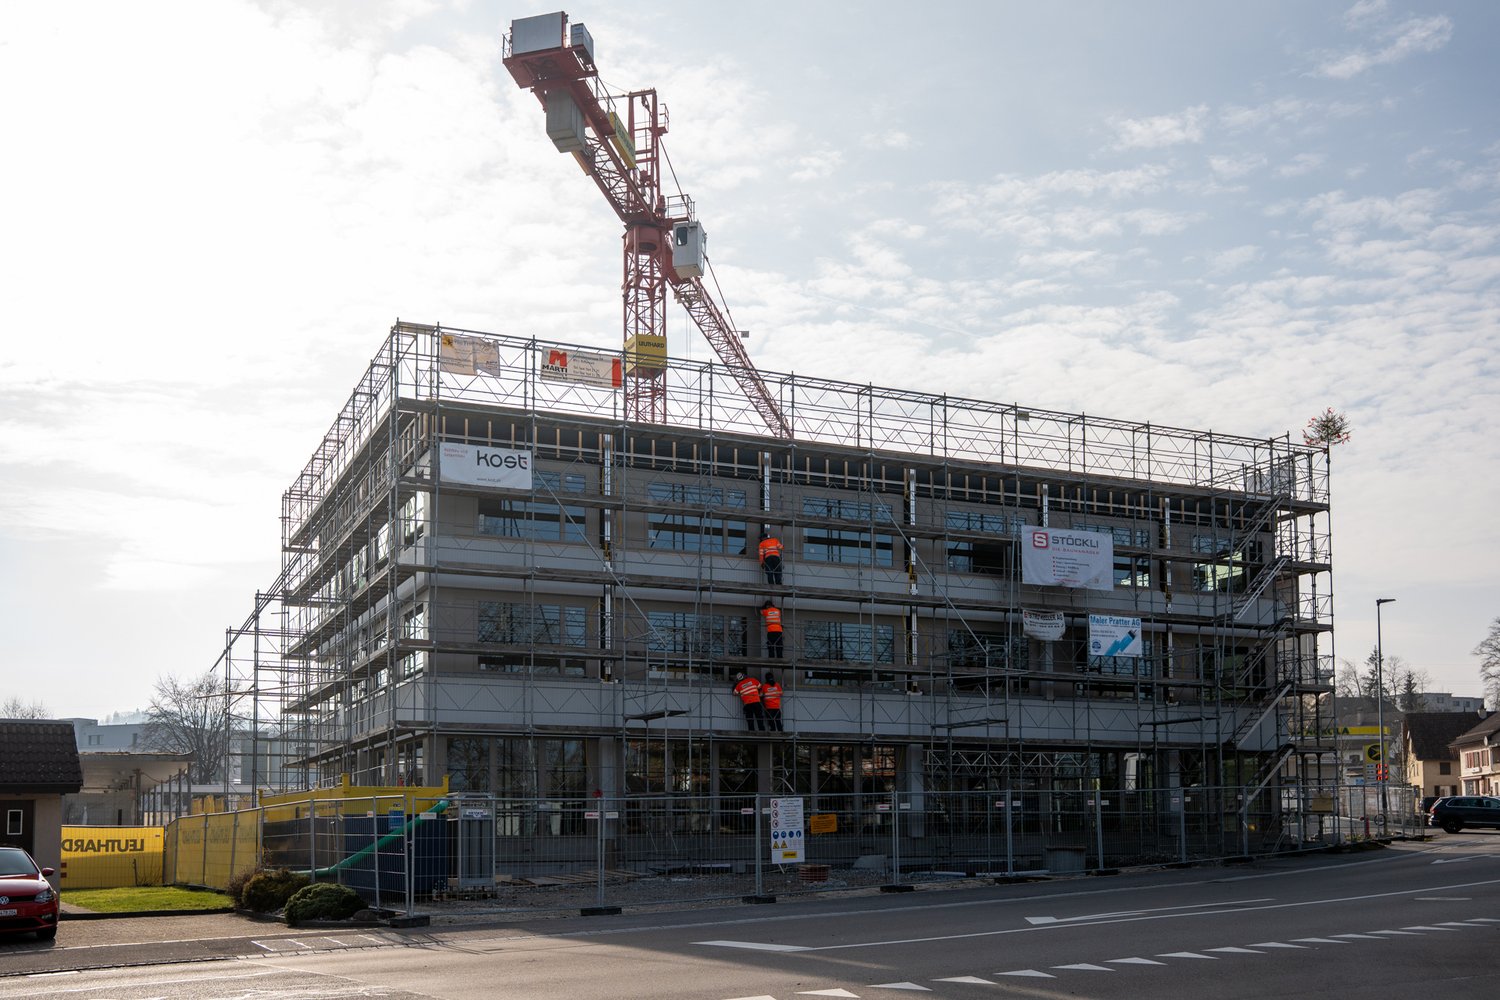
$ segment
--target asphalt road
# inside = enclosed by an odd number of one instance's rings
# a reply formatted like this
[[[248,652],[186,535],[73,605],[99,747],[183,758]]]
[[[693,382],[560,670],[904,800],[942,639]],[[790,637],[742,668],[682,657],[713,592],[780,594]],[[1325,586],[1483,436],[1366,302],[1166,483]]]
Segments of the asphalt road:
[[[0,943],[0,998],[258,1000],[303,997],[459,998],[500,996],[560,1000],[647,996],[664,1000],[789,1000],[797,996],[975,998],[988,996],[1193,998],[1353,996],[1361,1000],[1490,997],[1500,991],[1500,833],[1473,832],[1358,854],[1309,856],[1234,867],[1141,872],[1112,877],[792,902],[764,906],[430,929],[302,932],[215,916],[169,927],[163,920],[65,923],[56,946]]]

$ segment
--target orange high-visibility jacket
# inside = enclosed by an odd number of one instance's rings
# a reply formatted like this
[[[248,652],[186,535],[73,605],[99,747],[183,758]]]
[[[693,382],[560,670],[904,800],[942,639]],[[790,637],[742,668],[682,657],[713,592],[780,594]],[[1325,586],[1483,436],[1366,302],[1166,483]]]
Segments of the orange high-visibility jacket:
[[[783,631],[781,619],[781,613],[780,609],[773,606],[766,608],[762,608],[760,612],[767,632],[779,632]]]
[[[764,563],[769,555],[780,556],[783,550],[782,543],[776,537],[769,537],[760,540],[758,548],[760,562]]]
[[[783,689],[779,683],[772,682],[761,685],[761,701],[767,709],[780,709]]]
[[[743,704],[753,704],[761,701],[761,683],[755,679],[747,676],[741,680],[735,685],[733,690],[741,699]]]

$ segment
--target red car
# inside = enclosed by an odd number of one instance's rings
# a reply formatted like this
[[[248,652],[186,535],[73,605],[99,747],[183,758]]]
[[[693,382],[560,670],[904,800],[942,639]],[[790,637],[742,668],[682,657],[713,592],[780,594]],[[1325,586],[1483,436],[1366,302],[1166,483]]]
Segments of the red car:
[[[58,893],[45,877],[54,874],[53,868],[40,868],[32,857],[24,850],[12,847],[0,847],[0,934],[34,932],[40,940],[52,940],[57,934],[60,905]]]

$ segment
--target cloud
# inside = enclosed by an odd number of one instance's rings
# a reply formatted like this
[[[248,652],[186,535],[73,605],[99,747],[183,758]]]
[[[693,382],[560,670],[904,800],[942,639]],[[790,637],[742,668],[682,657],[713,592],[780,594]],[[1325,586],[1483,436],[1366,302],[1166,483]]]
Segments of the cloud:
[[[902,150],[914,148],[914,139],[907,133],[898,129],[884,132],[864,134],[860,140],[862,147],[879,150],[883,149]]]
[[[1265,167],[1268,158],[1259,153],[1234,156],[1226,155],[1209,156],[1208,162],[1211,170],[1219,177],[1226,180],[1237,180]]]
[[[1247,244],[1214,254],[1209,258],[1208,273],[1215,276],[1223,276],[1238,270],[1262,258],[1261,247]]]
[[[1378,66],[1394,64],[1413,55],[1434,52],[1442,48],[1452,39],[1453,23],[1447,16],[1436,15],[1427,17],[1414,17],[1378,31],[1374,47],[1359,47],[1341,52],[1325,54],[1313,71],[1315,75],[1342,80],[1350,79]],[[1364,27],[1385,10],[1384,5],[1357,4],[1350,12],[1361,11],[1361,16],[1351,23],[1351,27]]]
[[[1324,154],[1302,153],[1296,155],[1287,163],[1277,168],[1275,172],[1277,176],[1285,178],[1298,177],[1315,171],[1326,163],[1328,157]]]
[[[1134,149],[1153,149],[1185,144],[1197,144],[1204,138],[1204,123],[1208,116],[1208,105],[1197,105],[1177,113],[1138,119],[1116,118],[1109,121],[1117,136],[1112,148],[1119,151]]]

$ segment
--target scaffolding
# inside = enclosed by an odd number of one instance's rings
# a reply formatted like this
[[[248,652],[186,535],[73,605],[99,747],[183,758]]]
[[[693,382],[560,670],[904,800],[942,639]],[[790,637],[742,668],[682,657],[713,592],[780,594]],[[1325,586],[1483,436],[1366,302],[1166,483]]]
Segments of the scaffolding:
[[[747,737],[724,707],[726,671],[782,669],[806,721],[865,743],[898,738],[923,749],[909,772],[947,787],[1014,787],[1064,776],[1081,792],[1114,770],[1159,768],[1168,751],[1180,781],[1278,791],[1290,813],[1309,809],[1333,749],[1323,736],[1333,657],[1327,451],[1280,438],[1253,438],[771,372],[760,373],[795,435],[770,439],[731,370],[716,362],[668,361],[662,422],[629,422],[617,388],[548,373],[546,359],[581,346],[398,321],[282,502],[282,570],[241,627],[230,631],[222,658],[231,698],[248,698],[255,720],[279,741],[281,787],[326,785],[348,771],[419,780],[425,736],[494,732],[490,719],[507,712],[509,733],[616,734],[638,756],[681,757],[680,772],[695,776],[716,742]],[[1119,584],[1110,595],[1024,586],[1019,567],[1021,530],[1036,524],[1111,534]],[[822,546],[826,561],[798,560],[776,597],[791,610],[792,660],[755,655],[754,602],[766,589],[753,562],[755,528],[765,524]],[[495,505],[443,480],[435,457],[444,443],[528,450],[539,468],[529,492]],[[1039,643],[1024,635],[1023,611],[1053,611],[1078,620],[1099,609],[1143,620],[1151,642],[1142,658],[1089,657],[1075,640]],[[807,607],[838,608],[841,624],[808,633]],[[476,505],[470,524],[443,512],[455,497]],[[454,656],[479,660],[479,672],[450,670]]]

